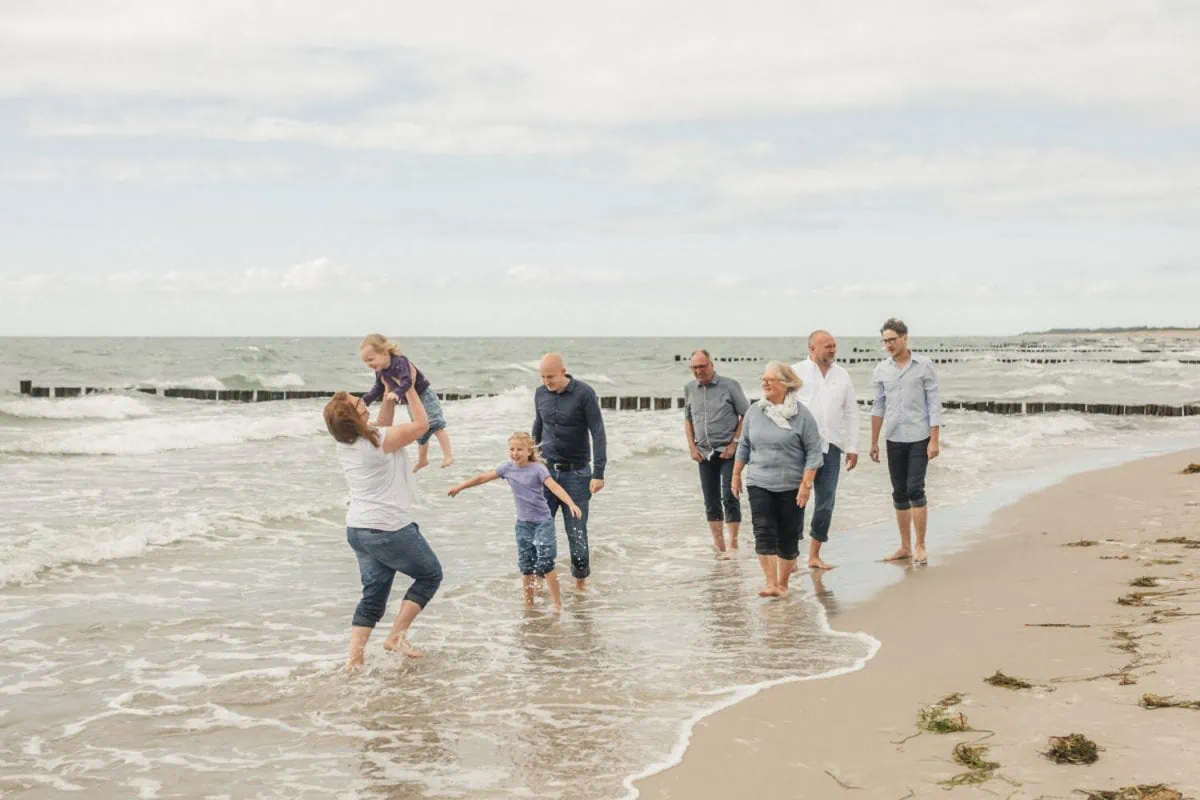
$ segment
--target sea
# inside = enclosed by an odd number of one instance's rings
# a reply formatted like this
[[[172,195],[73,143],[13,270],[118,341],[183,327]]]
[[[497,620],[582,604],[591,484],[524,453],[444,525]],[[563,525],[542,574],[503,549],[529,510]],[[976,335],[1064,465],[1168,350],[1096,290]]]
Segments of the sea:
[[[0,798],[632,798],[635,779],[677,762],[695,721],[771,685],[792,680],[827,680],[866,667],[879,647],[904,646],[838,627],[839,613],[895,581],[920,577],[921,568],[878,563],[896,545],[886,468],[865,458],[869,417],[862,416],[864,458],[842,477],[827,558],[840,566],[824,576],[802,572],[787,600],[762,601],[748,520],[737,557],[720,561],[712,554],[695,465],[688,458],[681,411],[605,411],[609,461],[606,485],[591,506],[592,579],[585,595],[567,587],[562,615],[551,614],[544,599],[525,610],[516,566],[511,493],[500,483],[447,497],[448,486],[504,461],[508,435],[531,427],[538,358],[551,349],[564,354],[570,373],[606,396],[681,396],[691,349],[708,347],[721,374],[740,380],[753,397],[766,358],[794,362],[806,357],[804,339],[798,338],[410,339],[400,344],[438,390],[479,396],[444,404],[457,462],[419,472],[416,518],[444,566],[445,582],[411,634],[428,657],[411,661],[384,653],[374,636],[365,673],[351,677],[341,671],[360,582],[344,528],[346,488],[316,399],[258,403],[189,401],[138,392],[138,388],[367,390],[374,376],[358,361],[356,338],[0,339]],[[1200,417],[1105,416],[1066,412],[1019,416],[947,410],[940,457],[929,466],[930,562],[926,570],[943,569],[946,554],[969,547],[989,514],[1074,472],[1200,445]],[[942,399],[1179,404],[1200,403],[1200,341],[1157,337],[913,338],[913,349],[956,360],[939,366]],[[870,362],[882,357],[877,337],[839,340],[858,394],[869,397]],[[65,399],[20,397],[20,380],[46,386],[104,386],[114,391]],[[560,567],[568,566],[560,522]],[[398,578],[392,612],[406,583]]]

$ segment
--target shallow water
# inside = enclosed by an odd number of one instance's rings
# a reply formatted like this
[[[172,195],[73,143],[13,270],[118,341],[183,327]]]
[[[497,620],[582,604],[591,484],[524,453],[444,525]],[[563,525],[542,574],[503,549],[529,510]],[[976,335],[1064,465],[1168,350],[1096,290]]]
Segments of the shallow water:
[[[0,536],[0,789],[16,797],[56,797],[76,787],[91,797],[617,797],[626,777],[668,757],[689,717],[737,696],[734,687],[851,668],[871,652],[871,639],[830,632],[823,603],[863,596],[896,574],[865,563],[891,543],[886,469],[866,462],[842,480],[830,556],[851,566],[828,577],[818,598],[806,577],[786,602],[761,602],[748,529],[739,559],[713,560],[693,466],[687,459],[679,412],[606,412],[610,443],[609,483],[592,504],[593,581],[585,598],[568,591],[563,617],[521,609],[509,491],[495,484],[445,498],[449,483],[500,463],[508,433],[530,425],[533,375],[495,381],[482,369],[496,343],[443,342],[434,381],[439,374],[484,376],[461,390],[501,391],[500,396],[446,404],[459,463],[421,473],[420,524],[442,561],[448,579],[413,634],[429,657],[412,663],[385,655],[373,641],[366,675],[350,680],[340,675],[349,621],[359,591],[356,564],[343,538],[344,486],[314,400],[238,405],[119,395],[40,401],[0,395],[0,497],[5,511]],[[1080,465],[1200,437],[1200,419],[1117,418],[1063,414],[1016,418],[952,411],[947,414],[943,456],[930,467],[930,494],[936,510],[963,505],[1060,465]],[[148,366],[142,349],[97,339],[75,361],[82,383],[116,375],[167,382],[227,371],[198,369],[200,346],[234,362],[270,343],[183,341]],[[638,354],[685,348],[668,340],[628,340],[586,352],[579,373],[605,376],[615,392],[673,393],[686,377],[677,363]],[[361,368],[329,341],[270,366],[316,388],[367,388]],[[1060,379],[988,362],[955,378],[961,387],[1029,386]],[[1072,393],[1119,391],[1144,402],[1156,388],[1110,364],[1110,374]],[[48,382],[59,366],[15,349],[6,341],[2,369]],[[514,364],[532,362],[551,343],[527,342]],[[735,342],[746,355],[762,343]],[[760,365],[730,364],[754,375]]]

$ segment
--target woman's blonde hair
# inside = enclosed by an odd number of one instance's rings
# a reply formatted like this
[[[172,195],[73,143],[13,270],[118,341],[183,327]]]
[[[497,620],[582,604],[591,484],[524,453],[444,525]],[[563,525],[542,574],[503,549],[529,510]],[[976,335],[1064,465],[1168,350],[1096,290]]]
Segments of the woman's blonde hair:
[[[509,437],[508,442],[511,443],[515,441],[526,447],[530,450],[531,454],[529,459],[530,463],[538,463],[540,460],[540,449],[529,432],[517,431]]]
[[[394,356],[401,354],[399,345],[388,340],[384,335],[377,333],[373,333],[365,336],[360,345],[360,349],[369,348],[378,353],[387,353]]]
[[[328,402],[323,411],[323,416],[328,430],[336,441],[346,444],[354,444],[360,437],[365,438],[375,447],[379,447],[379,437],[378,430],[370,425],[362,417],[357,408],[356,398],[344,390],[335,394]]]
[[[769,361],[765,368],[764,372],[774,371],[781,380],[789,392],[799,389],[803,385],[803,381],[789,365],[780,361]]]

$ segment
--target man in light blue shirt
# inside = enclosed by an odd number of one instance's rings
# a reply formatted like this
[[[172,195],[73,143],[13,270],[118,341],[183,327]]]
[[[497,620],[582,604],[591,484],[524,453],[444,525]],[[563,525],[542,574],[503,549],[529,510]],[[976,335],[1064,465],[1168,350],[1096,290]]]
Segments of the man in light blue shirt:
[[[881,339],[891,357],[879,363],[872,374],[873,404],[872,411],[870,457],[876,463],[880,461],[879,437],[882,430],[886,442],[889,473],[893,489],[893,500],[901,542],[900,548],[884,560],[900,561],[912,558],[918,564],[926,563],[927,499],[925,493],[925,480],[928,463],[940,454],[941,407],[936,370],[931,360],[911,352],[907,344],[908,328],[902,321],[891,318],[881,328]],[[916,550],[912,550],[911,531],[916,528]]]

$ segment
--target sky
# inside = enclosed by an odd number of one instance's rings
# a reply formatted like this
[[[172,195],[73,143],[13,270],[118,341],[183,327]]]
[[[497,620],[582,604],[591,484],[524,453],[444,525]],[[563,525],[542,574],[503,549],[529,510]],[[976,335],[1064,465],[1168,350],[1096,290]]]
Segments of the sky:
[[[393,336],[790,335],[822,326],[842,335],[870,335],[891,315],[905,319],[914,335],[997,335],[1065,326],[1200,325],[1200,2],[1145,0],[807,0],[683,0],[375,2],[288,0],[0,2],[0,336],[53,335],[356,336],[375,329]]]

